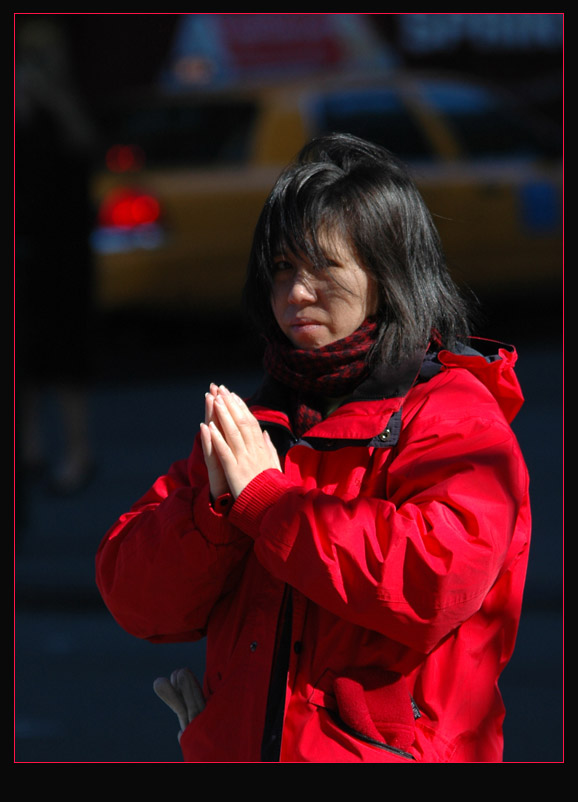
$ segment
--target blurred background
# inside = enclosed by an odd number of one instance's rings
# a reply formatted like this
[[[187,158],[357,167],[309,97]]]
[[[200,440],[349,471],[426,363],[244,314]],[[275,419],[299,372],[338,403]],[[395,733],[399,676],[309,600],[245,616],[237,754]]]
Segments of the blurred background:
[[[515,427],[531,472],[535,528],[524,611],[516,653],[501,682],[507,708],[505,759],[510,762],[562,762],[562,716],[562,525],[563,14],[425,13],[403,14],[200,14],[15,14],[15,399],[15,762],[180,762],[176,719],[152,693],[152,680],[184,664],[203,674],[203,644],[164,646],[141,643],[121,631],[104,608],[94,585],[94,554],[107,529],[175,459],[187,456],[203,413],[203,394],[210,381],[223,382],[240,393],[251,393],[260,377],[261,346],[241,314],[240,296],[251,235],[260,208],[279,171],[313,135],[330,130],[349,131],[386,145],[408,163],[440,229],[451,273],[480,304],[477,334],[518,346],[519,375],[527,400]]]

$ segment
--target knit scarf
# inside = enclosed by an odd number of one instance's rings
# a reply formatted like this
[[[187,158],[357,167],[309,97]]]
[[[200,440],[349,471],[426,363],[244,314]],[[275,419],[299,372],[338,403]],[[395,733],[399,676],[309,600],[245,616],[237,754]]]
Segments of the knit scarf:
[[[375,341],[378,326],[375,320],[367,319],[357,330],[347,337],[320,348],[309,350],[295,348],[287,341],[269,341],[265,353],[264,362],[267,373],[288,388],[289,413],[294,433],[299,436],[323,419],[328,398],[339,398],[352,392],[368,374],[367,356]]]

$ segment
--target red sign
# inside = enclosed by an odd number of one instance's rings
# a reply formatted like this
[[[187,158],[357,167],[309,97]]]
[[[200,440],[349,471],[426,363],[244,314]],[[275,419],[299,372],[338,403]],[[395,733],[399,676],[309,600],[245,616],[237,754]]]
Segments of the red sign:
[[[297,65],[334,66],[344,59],[346,52],[331,20],[332,14],[299,14],[243,13],[218,15],[216,20],[222,36],[222,42],[234,68],[242,70],[258,68],[264,66],[286,66]]]

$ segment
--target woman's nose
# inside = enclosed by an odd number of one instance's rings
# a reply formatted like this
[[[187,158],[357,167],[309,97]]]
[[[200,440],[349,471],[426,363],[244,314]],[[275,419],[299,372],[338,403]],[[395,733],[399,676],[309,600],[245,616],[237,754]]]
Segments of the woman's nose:
[[[317,296],[316,293],[315,288],[310,276],[296,274],[293,279],[289,290],[288,297],[289,303],[297,304],[301,303],[314,302]]]

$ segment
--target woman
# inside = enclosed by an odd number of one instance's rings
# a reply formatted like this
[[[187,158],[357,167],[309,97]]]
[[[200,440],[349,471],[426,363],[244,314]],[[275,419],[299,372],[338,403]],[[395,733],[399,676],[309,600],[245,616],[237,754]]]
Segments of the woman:
[[[528,482],[525,466],[509,424],[523,401],[513,371],[515,352],[502,348],[488,359],[465,344],[467,314],[445,267],[435,229],[413,182],[389,152],[344,134],[314,140],[278,179],[257,225],[248,273],[245,298],[267,340],[265,384],[248,404],[226,388],[212,385],[206,397],[206,417],[189,459],[175,464],[107,535],[98,554],[98,585],[114,617],[135,636],[159,641],[207,638],[207,663],[201,699],[188,672],[177,673],[158,687],[177,711],[179,689],[189,701],[180,742],[186,762],[476,762],[501,760],[503,707],[496,682],[512,652],[519,618],[529,542]]]

